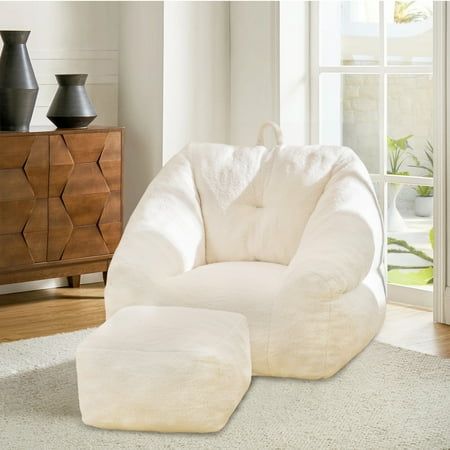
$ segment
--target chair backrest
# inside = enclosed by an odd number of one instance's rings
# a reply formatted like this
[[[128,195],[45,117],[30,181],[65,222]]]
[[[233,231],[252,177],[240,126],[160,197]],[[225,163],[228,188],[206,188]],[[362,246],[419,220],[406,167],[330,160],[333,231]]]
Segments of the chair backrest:
[[[189,145],[184,151],[191,162],[192,171],[200,200],[205,230],[206,263],[230,261],[263,261],[288,265],[297,249],[304,229],[320,197],[335,172],[340,170],[343,161],[359,159],[349,148],[333,146],[279,146],[269,150],[265,146],[245,147],[238,147],[219,144],[194,144]],[[366,171],[362,163],[355,166],[357,170]]]

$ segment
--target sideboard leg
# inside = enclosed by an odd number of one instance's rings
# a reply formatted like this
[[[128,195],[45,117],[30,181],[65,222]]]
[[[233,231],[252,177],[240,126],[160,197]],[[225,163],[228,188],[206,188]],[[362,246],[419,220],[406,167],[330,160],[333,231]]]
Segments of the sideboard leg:
[[[72,276],[67,276],[69,287],[74,288],[79,288],[80,286],[80,280],[81,276],[79,275],[76,275]]]
[[[103,279],[105,286],[107,282],[107,271],[105,271],[101,274],[103,275]]]

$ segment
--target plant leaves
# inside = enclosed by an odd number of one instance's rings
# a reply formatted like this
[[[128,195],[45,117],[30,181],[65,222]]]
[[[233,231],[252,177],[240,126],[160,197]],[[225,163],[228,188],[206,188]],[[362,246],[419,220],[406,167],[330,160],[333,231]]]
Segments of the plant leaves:
[[[429,233],[429,240],[434,251],[435,240],[435,237],[434,228],[431,228],[431,229]]]
[[[393,269],[388,271],[388,282],[391,283],[403,285],[426,285],[432,283],[433,279],[433,267],[428,267],[426,268],[420,269],[412,271],[401,269]]]
[[[403,155],[407,149],[412,149],[409,143],[409,139],[414,135],[410,135],[397,139],[387,136],[387,144],[389,152],[389,157],[390,169],[389,174],[402,175],[401,170],[402,165],[404,164],[406,160],[408,155]]]

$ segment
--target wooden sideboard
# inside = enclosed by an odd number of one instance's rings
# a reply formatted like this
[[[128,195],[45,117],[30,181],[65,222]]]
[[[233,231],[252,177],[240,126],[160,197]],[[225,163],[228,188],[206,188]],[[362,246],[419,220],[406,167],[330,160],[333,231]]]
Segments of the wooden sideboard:
[[[58,277],[67,277],[71,286],[78,286],[81,274],[103,272],[105,279],[110,260],[121,236],[122,228],[122,129],[114,127],[94,127],[86,129],[60,130],[42,130],[23,133],[0,132],[0,284],[11,283]]]

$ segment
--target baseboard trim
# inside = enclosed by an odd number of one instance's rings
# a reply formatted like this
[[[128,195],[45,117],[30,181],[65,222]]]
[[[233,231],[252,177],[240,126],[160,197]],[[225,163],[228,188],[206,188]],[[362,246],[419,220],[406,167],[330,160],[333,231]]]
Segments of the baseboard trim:
[[[0,288],[0,295],[14,293],[46,289],[68,286],[67,278],[57,278],[53,279],[50,279],[33,281],[1,285]],[[81,284],[89,284],[103,281],[102,273],[91,273],[81,275]]]
[[[431,289],[429,289],[418,287],[401,286],[393,284],[388,284],[388,293],[387,298],[389,303],[394,303],[412,307],[419,307],[428,310],[432,310],[433,306],[433,293]]]

